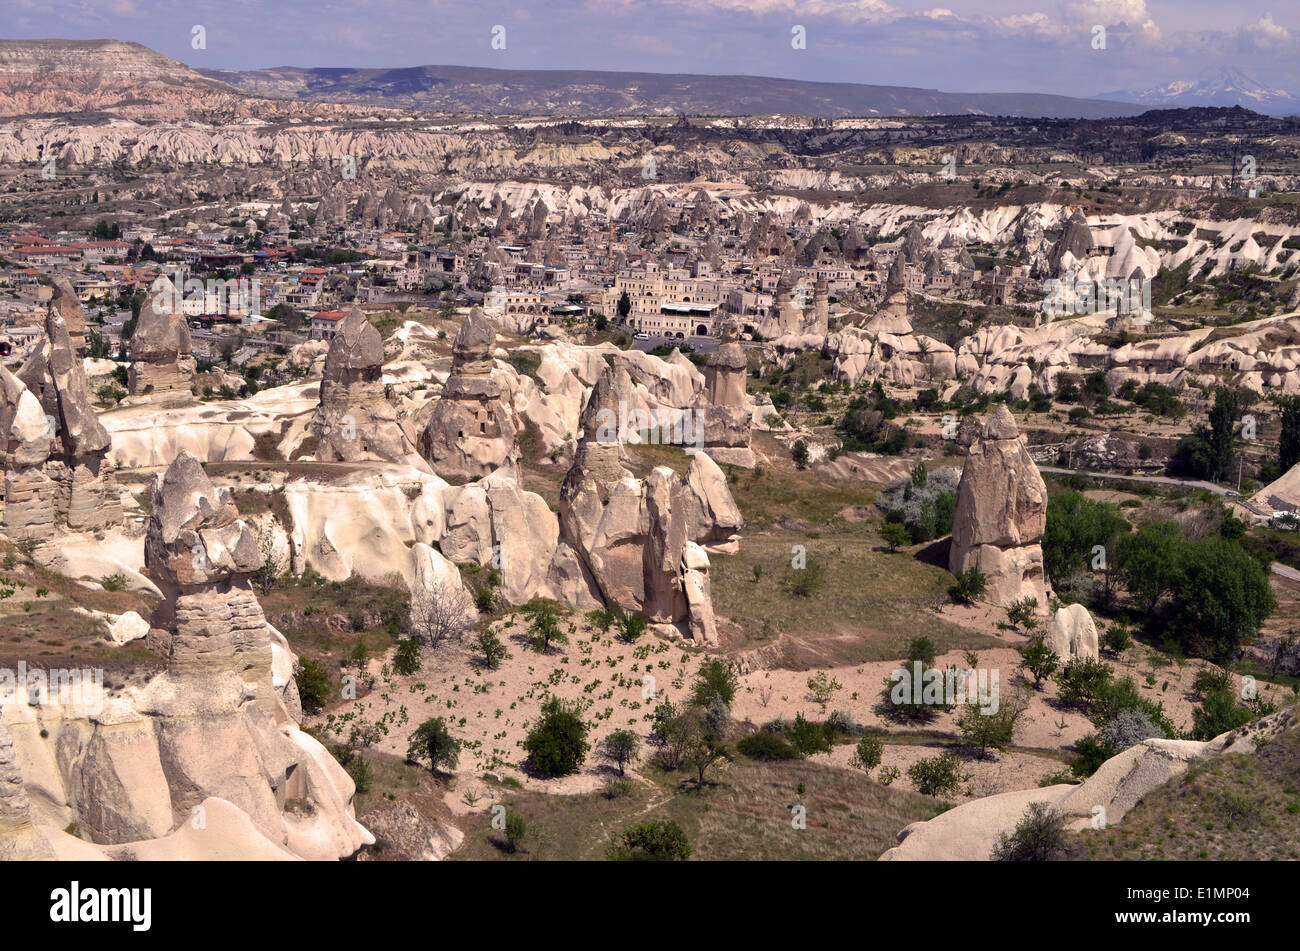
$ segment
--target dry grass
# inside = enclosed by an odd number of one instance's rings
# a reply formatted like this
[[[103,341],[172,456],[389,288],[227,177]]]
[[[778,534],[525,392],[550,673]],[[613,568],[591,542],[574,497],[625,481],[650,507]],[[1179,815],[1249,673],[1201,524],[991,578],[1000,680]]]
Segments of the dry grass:
[[[523,815],[530,827],[521,852],[511,856],[499,845],[504,835],[490,829],[490,813],[477,814],[465,822],[466,841],[452,859],[599,860],[623,830],[640,821],[667,820],[678,822],[691,842],[694,860],[872,860],[896,844],[895,834],[909,823],[934,817],[945,807],[932,798],[883,786],[847,770],[805,761],[762,763],[740,758],[712,776],[714,782],[697,791],[684,774],[648,770],[646,781],[635,782],[633,793],[610,800],[600,793],[564,796],[502,790],[501,803]],[[806,811],[806,829],[793,828],[793,805],[802,805]]]
[[[1124,818],[1121,824],[1104,831],[1085,831],[1086,858],[1090,860],[1215,860],[1244,861],[1300,859],[1300,729],[1293,728],[1263,745],[1254,755],[1225,754],[1192,767],[1184,776],[1147,795]]]

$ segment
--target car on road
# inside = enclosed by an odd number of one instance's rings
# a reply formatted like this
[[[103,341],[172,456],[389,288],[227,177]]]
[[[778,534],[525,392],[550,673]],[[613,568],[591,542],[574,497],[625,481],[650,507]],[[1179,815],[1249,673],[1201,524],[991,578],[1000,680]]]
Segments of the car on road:
[[[643,332],[638,332],[634,334],[634,339],[642,340],[646,340],[650,339],[650,334]]]

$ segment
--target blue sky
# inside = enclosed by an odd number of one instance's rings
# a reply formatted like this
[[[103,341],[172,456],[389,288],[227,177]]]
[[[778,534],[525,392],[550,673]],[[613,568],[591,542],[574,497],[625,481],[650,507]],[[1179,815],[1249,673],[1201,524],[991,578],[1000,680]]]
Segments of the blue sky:
[[[1035,91],[1087,96],[1111,90],[1141,89],[1180,79],[1195,79],[1218,67],[1235,67],[1268,87],[1300,90],[1300,5],[1293,0],[1225,3],[1221,0],[937,0],[928,4],[896,0],[503,0],[273,0],[0,0],[0,37],[110,38],[137,41],[195,67],[470,65],[510,67],[561,67],[783,76],[802,79],[918,86],[956,91]],[[192,49],[191,36],[195,24],[206,29],[206,49]],[[806,49],[792,49],[792,28],[805,27]],[[505,26],[505,50],[492,49],[492,29]],[[1106,49],[1092,49],[1096,26],[1106,27]]]

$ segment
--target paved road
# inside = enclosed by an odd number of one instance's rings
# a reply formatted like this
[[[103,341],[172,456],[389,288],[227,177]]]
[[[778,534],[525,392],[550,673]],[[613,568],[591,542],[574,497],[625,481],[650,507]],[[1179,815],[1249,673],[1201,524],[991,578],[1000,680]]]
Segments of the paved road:
[[[1237,503],[1253,513],[1262,516],[1268,516],[1272,513],[1243,498],[1236,497],[1235,490],[1202,480],[1192,480],[1161,476],[1133,475],[1096,472],[1085,470],[1046,466],[1039,466],[1039,471],[1063,474],[1083,475],[1100,479],[1114,479],[1170,485],[1176,485],[1205,490],[1223,496],[1233,495],[1232,501]]]
[[[704,354],[710,353],[717,349],[719,343],[715,338],[698,336],[689,336],[684,340],[658,336],[653,336],[649,339],[640,339],[634,340],[632,348],[640,351],[647,352],[659,346],[678,347],[689,345],[696,352]]]
[[[1300,581],[1300,570],[1291,567],[1278,562],[1271,563],[1271,569],[1273,573],[1293,581]]]

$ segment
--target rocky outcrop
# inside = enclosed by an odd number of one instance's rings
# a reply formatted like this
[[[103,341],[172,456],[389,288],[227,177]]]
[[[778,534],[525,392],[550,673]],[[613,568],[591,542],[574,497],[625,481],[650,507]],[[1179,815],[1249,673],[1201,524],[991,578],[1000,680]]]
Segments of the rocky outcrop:
[[[189,396],[197,365],[192,354],[192,340],[185,316],[177,308],[180,297],[174,285],[165,277],[159,277],[151,287],[151,297],[141,312],[131,342],[132,361],[128,374],[128,392],[133,397],[157,397],[171,395]]]
[[[22,784],[22,776],[16,759],[13,741],[8,729],[0,722],[0,860],[45,860],[54,858],[53,850],[31,822],[29,798]]]
[[[69,278],[61,275],[54,279],[50,309],[59,314],[67,330],[73,351],[79,359],[87,355],[87,323],[81,303]]]
[[[577,554],[604,600],[660,623],[678,624],[700,643],[716,643],[706,552],[699,542],[733,545],[742,521],[720,470],[705,452],[695,453],[685,478],[666,467],[657,467],[644,479],[637,479],[622,465],[622,438],[617,407],[633,386],[625,371],[609,366],[594,387],[581,419],[582,434],[574,462],[560,490],[560,525],[564,540]]]
[[[1049,623],[1045,636],[1045,642],[1061,659],[1062,664],[1077,658],[1099,659],[1098,633],[1094,622],[1086,607],[1076,602],[1058,609]]]
[[[71,842],[57,830],[74,821],[84,839],[107,848],[135,843],[145,857],[338,859],[374,840],[353,818],[353,781],[320,744],[299,729],[292,655],[280,634],[268,624],[249,585],[249,573],[259,562],[259,547],[225,491],[216,490],[194,457],[183,452],[155,483],[145,542],[146,569],[163,596],[148,643],[166,659],[166,668],[147,682],[85,709],[44,703],[37,716],[27,704],[9,705],[3,711],[28,786],[42,793],[31,809],[45,838],[63,855]],[[211,820],[232,832],[224,838],[199,835]]]
[[[738,343],[730,342],[722,345],[709,356],[705,372],[705,402],[699,407],[704,423],[703,447],[715,461],[750,468],[755,465],[756,459],[750,445],[753,410],[746,393],[745,382],[747,367],[745,355]]]
[[[399,422],[396,405],[390,398],[382,378],[383,343],[379,333],[359,308],[353,308],[340,324],[326,355],[323,378],[320,385],[320,403],[310,425],[311,432],[317,439],[315,454],[317,461],[332,462],[382,461],[424,467]]]
[[[513,413],[500,385],[491,375],[493,365],[492,354],[495,332],[480,308],[475,306],[462,324],[454,343],[452,369],[429,421],[420,436],[420,451],[437,473],[449,482],[462,483],[507,467],[512,471],[517,458],[516,425]]]
[[[110,437],[98,419],[87,386],[82,362],[69,331],[61,308],[52,304],[46,315],[45,336],[19,372],[18,379],[35,399],[45,420],[45,437],[34,442],[29,459],[44,447],[44,438],[50,438],[49,453],[42,465],[44,475],[53,483],[53,523],[66,525],[71,531],[90,531],[120,524],[122,513],[118,489],[106,456],[111,446]],[[19,493],[18,504],[29,508],[44,501],[45,496],[34,480],[28,481],[29,494]],[[34,417],[29,406],[18,413],[34,429]],[[24,516],[28,522],[45,524],[43,517]]]
[[[986,578],[985,600],[1004,606],[1025,597],[1034,597],[1042,608],[1047,602],[1041,539],[1045,528],[1047,489],[1009,410],[1002,404],[985,426],[980,438],[971,445],[964,465],[955,508],[949,566],[955,575],[977,567]]]
[[[55,484],[45,471],[54,436],[52,421],[47,419],[38,401],[22,383],[4,368],[0,368],[0,440],[4,469],[4,498],[3,519],[4,531],[10,539],[29,537],[44,541],[52,538],[55,532]]]

